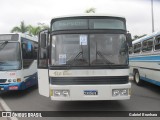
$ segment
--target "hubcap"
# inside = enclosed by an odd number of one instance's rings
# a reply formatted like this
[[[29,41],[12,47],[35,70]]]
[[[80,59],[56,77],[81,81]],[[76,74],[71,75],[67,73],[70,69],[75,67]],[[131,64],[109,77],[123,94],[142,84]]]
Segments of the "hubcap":
[[[135,76],[136,83],[139,83],[139,74],[137,72]]]

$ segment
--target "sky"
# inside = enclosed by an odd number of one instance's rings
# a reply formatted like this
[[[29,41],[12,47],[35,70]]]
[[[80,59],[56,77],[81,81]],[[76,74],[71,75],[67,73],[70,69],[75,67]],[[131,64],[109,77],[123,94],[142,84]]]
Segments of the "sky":
[[[131,36],[138,35],[148,34],[152,33],[152,29],[151,8],[151,0],[0,0],[0,33],[9,33],[14,26],[19,26],[21,21],[24,21],[26,25],[36,25],[39,23],[43,23],[47,25],[49,25],[52,18],[59,16],[76,14],[80,14],[84,13],[86,9],[93,8],[95,8],[97,13],[111,14],[118,15],[125,17],[127,22],[127,30],[133,35]],[[154,23],[155,31],[160,31],[160,0],[153,0],[154,14]]]

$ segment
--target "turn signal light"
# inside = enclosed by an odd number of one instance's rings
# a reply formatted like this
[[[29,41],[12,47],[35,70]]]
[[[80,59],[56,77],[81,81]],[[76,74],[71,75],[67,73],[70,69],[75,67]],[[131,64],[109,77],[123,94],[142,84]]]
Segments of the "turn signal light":
[[[21,82],[21,78],[17,78],[17,82]]]

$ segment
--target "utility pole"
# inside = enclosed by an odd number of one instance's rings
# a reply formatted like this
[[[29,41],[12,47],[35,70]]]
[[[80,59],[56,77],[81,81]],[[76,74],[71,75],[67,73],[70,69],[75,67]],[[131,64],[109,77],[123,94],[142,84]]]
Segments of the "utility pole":
[[[152,32],[154,32],[154,19],[153,6],[153,0],[151,0],[151,9],[152,21]]]

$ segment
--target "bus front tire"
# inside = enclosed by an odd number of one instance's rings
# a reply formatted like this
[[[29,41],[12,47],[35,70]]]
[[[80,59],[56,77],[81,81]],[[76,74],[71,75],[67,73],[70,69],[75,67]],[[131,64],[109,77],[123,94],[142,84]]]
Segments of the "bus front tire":
[[[135,83],[140,86],[141,84],[142,86],[142,81],[140,79],[140,75],[138,71],[135,71],[134,78]]]

